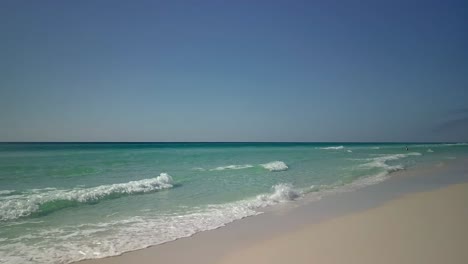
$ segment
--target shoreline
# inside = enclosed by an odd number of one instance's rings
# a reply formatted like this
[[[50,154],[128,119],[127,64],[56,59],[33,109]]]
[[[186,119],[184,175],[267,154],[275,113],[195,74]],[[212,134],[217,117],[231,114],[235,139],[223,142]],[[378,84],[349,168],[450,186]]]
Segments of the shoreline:
[[[228,255],[249,245],[254,245],[263,241],[291,233],[311,225],[315,225],[347,215],[351,215],[385,205],[385,204],[408,194],[443,188],[450,185],[468,181],[468,174],[466,169],[463,165],[466,160],[460,161],[442,162],[421,168],[394,173],[388,180],[350,192],[343,192],[328,196],[324,199],[308,203],[307,199],[281,205],[260,215],[243,218],[216,229],[197,233],[189,237],[181,238],[165,243],[134,251],[126,252],[121,255],[96,259],[83,260],[75,263],[93,264],[120,263],[136,262],[141,263],[152,263],[156,260],[163,263],[185,263],[189,261],[193,263],[218,263]]]
[[[466,263],[468,256],[466,249],[468,242],[468,209],[465,203],[468,199],[468,183],[456,184],[433,191],[413,193],[388,202],[378,207],[332,219],[318,224],[312,224],[304,228],[236,249],[216,263],[226,264],[245,263],[284,263],[291,261],[304,264],[313,262],[320,263],[389,263]]]

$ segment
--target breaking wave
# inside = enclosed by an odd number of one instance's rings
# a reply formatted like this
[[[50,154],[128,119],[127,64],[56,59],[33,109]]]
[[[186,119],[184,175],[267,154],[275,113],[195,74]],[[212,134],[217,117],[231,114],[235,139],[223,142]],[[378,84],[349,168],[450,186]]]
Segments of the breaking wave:
[[[0,201],[0,221],[11,220],[32,215],[44,215],[62,209],[88,203],[96,203],[104,199],[108,199],[117,198],[124,195],[127,195],[152,192],[173,187],[173,179],[168,173],[161,173],[158,177],[154,178],[108,185],[104,185],[88,188],[77,188],[65,190],[60,190],[48,188],[40,190],[32,190],[32,192],[4,197]]]
[[[318,149],[329,150],[339,150],[344,149],[344,146],[332,146],[328,147],[324,147]]]
[[[284,171],[288,169],[289,168],[285,162],[281,161],[274,161],[263,164],[255,165],[248,164],[234,165],[221,166],[214,168],[208,170],[211,171],[215,171],[232,170],[236,170],[252,168],[260,166],[261,167],[268,170],[273,172],[280,171]],[[206,171],[206,169],[199,167],[195,168],[192,168],[192,170],[201,171]]]
[[[250,168],[254,167],[255,166],[248,164],[244,164],[246,165],[234,165],[222,166],[212,169],[210,169],[210,171],[214,171],[229,170],[236,170]]]
[[[289,167],[282,161],[275,161],[271,162],[259,165],[266,169],[270,171],[284,171],[288,169]]]
[[[461,143],[439,143],[425,144],[421,144],[413,145],[413,147],[425,147],[429,148],[446,147],[453,147],[468,146],[468,143],[464,142],[459,142]]]
[[[156,245],[184,237],[188,237],[196,233],[219,228],[236,220],[263,213],[256,210],[265,207],[294,200],[302,195],[300,191],[294,189],[291,184],[280,183],[272,187],[272,191],[249,199],[223,204],[212,204],[181,214],[167,214],[152,216],[136,216],[125,219],[90,224],[86,223],[79,226],[68,226],[60,228],[52,228],[45,230],[39,230],[29,233],[27,239],[33,239],[42,240],[44,236],[53,237],[56,244],[61,245],[60,247],[53,247],[46,251],[38,247],[17,241],[13,241],[7,245],[0,245],[0,249],[11,254],[4,257],[14,263],[23,263],[38,259],[40,263],[67,263],[87,259],[101,258],[120,254],[124,252],[145,248],[149,246]],[[89,241],[89,237],[95,237],[93,241]],[[107,230],[112,232],[102,232]]]
[[[261,202],[262,204],[257,207],[261,207],[278,203],[282,202],[291,201],[296,199],[302,195],[302,192],[293,188],[294,187],[290,184],[280,183],[281,184],[274,185],[272,188],[273,192],[269,194],[262,194],[257,196],[257,201]]]
[[[447,146],[468,146],[468,143],[464,142],[459,142],[461,143],[452,143],[442,144],[440,145]]]
[[[17,192],[13,190],[0,190],[0,196],[4,195],[8,195]]]
[[[403,154],[398,154],[386,155],[368,159],[370,162],[361,165],[362,167],[379,168],[385,169],[387,173],[396,172],[394,171],[404,170],[404,167],[401,165],[391,165],[387,164],[388,161],[392,161],[404,158],[411,156],[419,156],[423,154],[416,152],[411,152],[413,153]]]

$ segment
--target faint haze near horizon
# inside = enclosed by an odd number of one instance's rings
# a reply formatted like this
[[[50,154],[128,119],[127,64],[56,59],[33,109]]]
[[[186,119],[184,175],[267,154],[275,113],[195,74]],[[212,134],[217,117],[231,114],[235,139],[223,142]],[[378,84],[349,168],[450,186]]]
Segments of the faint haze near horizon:
[[[140,1],[7,1],[0,2],[0,141],[375,141],[468,141],[468,1]]]

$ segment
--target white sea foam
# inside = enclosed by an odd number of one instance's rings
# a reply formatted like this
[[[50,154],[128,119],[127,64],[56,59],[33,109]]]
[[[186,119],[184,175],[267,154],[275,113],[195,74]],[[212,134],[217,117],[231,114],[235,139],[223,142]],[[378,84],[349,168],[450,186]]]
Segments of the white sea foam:
[[[63,190],[51,189],[37,189],[29,193],[24,193],[20,195],[16,195],[10,196],[5,199],[0,200],[0,221],[16,219],[27,216],[33,213],[40,211],[42,205],[56,201],[70,201],[80,203],[95,202],[111,195],[120,195],[152,192],[158,190],[172,188],[172,177],[166,173],[161,173],[158,177],[154,178],[115,184],[105,185],[89,188],[79,188]]]
[[[7,244],[0,245],[0,251],[6,252],[1,258],[8,263],[16,264],[25,263],[68,263],[85,259],[98,258],[117,255],[127,251],[135,250],[189,236],[199,232],[217,228],[235,220],[258,213],[250,209],[233,205],[208,207],[203,210],[190,212],[184,215],[167,215],[140,217],[136,216],[127,219],[75,226],[67,226],[59,228],[49,228],[45,230],[35,231],[11,241]],[[35,240],[44,241],[44,237],[53,238],[54,246],[48,247],[44,251],[41,246],[32,244],[28,241]]]
[[[395,154],[379,156],[375,158],[366,159],[370,161],[371,162],[363,164],[360,166],[366,167],[381,168],[385,169],[388,173],[393,172],[404,169],[405,168],[401,165],[395,165],[391,166],[386,163],[388,161],[392,161],[404,158],[411,156],[418,156],[423,154],[416,152],[410,152],[412,153],[402,154]]]
[[[351,152],[353,151],[348,149],[347,152],[349,153],[353,153]]]
[[[294,187],[290,184],[281,183],[276,185],[272,186],[273,192],[269,194],[264,194],[257,196],[257,202],[260,202],[260,204],[256,204],[256,207],[262,207],[271,205],[283,202],[291,201],[296,199],[302,195],[302,192],[293,188]]]
[[[440,145],[449,146],[467,146],[468,144],[468,143],[464,142],[460,143],[454,143],[442,144]]]
[[[273,161],[268,163],[262,164],[259,165],[266,169],[273,172],[276,171],[284,171],[288,169],[289,168],[286,163],[285,163],[282,161]]]
[[[278,184],[272,187],[272,192],[249,199],[226,204],[215,204],[192,210],[184,214],[172,215],[137,216],[122,220],[114,220],[92,224],[84,224],[77,226],[67,226],[59,228],[51,228],[44,230],[35,230],[6,244],[0,245],[0,251],[9,252],[1,257],[9,263],[18,264],[32,261],[36,263],[67,263],[79,260],[117,255],[127,251],[135,250],[189,236],[199,232],[219,228],[233,221],[254,215],[261,214],[257,209],[276,204],[294,200],[301,196],[301,191],[295,190],[291,184]],[[24,242],[35,240],[43,241],[43,237],[53,238],[54,245],[61,245],[57,247],[51,247],[46,251],[30,243]]]
[[[7,195],[11,194],[15,192],[14,190],[0,190],[0,195]]]
[[[344,146],[332,146],[328,147],[324,147],[318,149],[327,150],[339,150],[344,149]]]
[[[330,188],[325,187],[323,191],[320,192],[321,197],[326,196],[332,194],[346,192],[354,191],[361,188],[372,185],[382,182],[386,180],[390,177],[389,172],[385,171],[375,174],[376,175],[365,176],[358,178],[350,183],[343,185],[333,186]]]
[[[250,168],[254,167],[254,166],[249,164],[245,164],[243,165],[234,165],[222,166],[212,169],[210,169],[210,171],[214,171],[231,170],[236,170]]]
[[[425,147],[430,148],[445,147],[462,146],[468,146],[468,143],[435,143],[431,144],[425,144],[411,145],[414,147]]]
[[[431,153],[434,152],[432,149],[428,149],[427,152]]]
[[[262,167],[270,171],[283,171],[288,169],[288,166],[282,161],[274,161],[263,164],[256,165]],[[256,166],[249,164],[243,164],[239,165],[234,165],[220,166],[209,170],[212,171],[235,170],[246,169],[256,167]],[[202,172],[201,168],[198,169]]]

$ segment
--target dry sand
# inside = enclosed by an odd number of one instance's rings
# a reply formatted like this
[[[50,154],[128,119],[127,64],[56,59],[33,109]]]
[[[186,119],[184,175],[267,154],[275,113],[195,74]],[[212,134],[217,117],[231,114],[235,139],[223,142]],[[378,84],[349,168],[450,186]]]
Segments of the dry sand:
[[[436,264],[445,263],[468,263],[468,184],[457,184],[435,191],[412,194],[390,201],[382,206],[365,211],[340,217],[291,232],[241,248],[233,250],[218,263],[227,264],[250,263],[292,263],[297,264],[304,263],[319,263],[323,264],[334,263],[370,263],[412,263]]]

